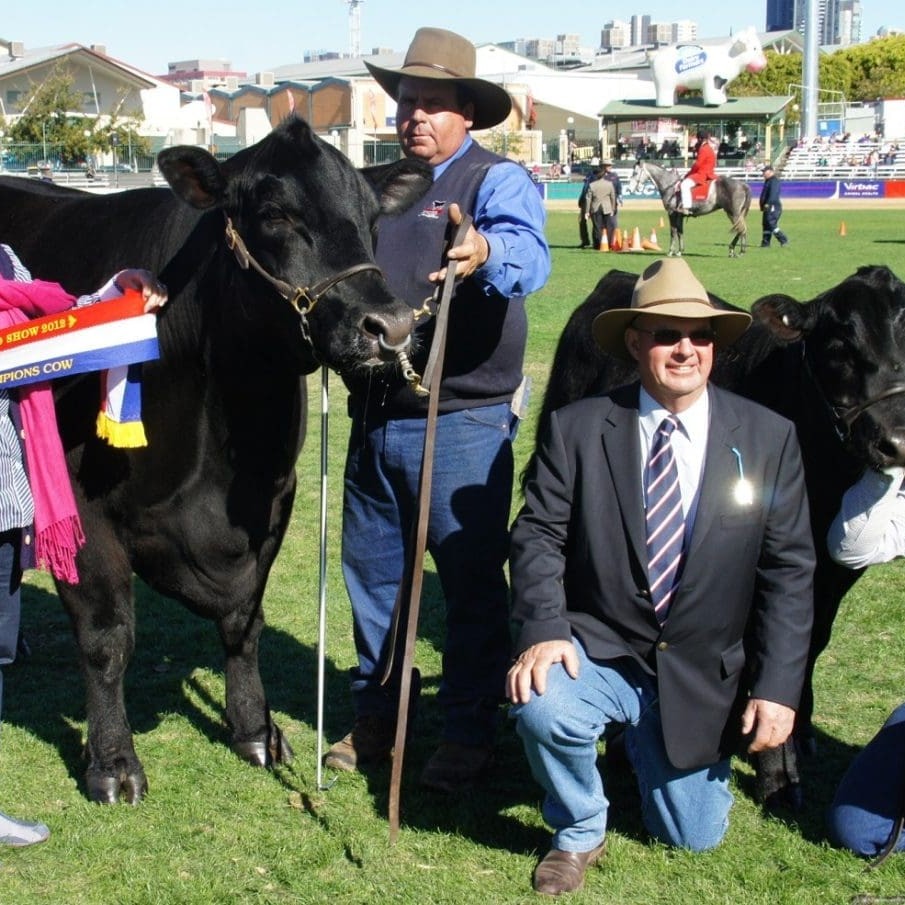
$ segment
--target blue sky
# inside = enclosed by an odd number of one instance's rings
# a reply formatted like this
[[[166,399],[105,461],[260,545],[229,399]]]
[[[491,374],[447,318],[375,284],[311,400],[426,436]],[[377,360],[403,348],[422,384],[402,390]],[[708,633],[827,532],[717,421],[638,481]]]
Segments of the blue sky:
[[[349,49],[349,6],[346,0],[295,0],[291,3],[256,0],[201,2],[190,0],[157,0],[144,4],[98,0],[80,4],[71,0],[38,0],[37,4],[4,0],[0,18],[0,37],[34,47],[68,42],[105,44],[108,53],[155,75],[166,72],[168,62],[196,58],[230,60],[234,69],[253,73],[300,60],[306,49]],[[613,17],[615,4],[571,3],[561,7],[548,0],[458,0],[413,19],[412,10],[420,5],[416,0],[363,0],[359,7],[362,53],[378,46],[404,51],[415,29],[422,25],[445,27],[465,35],[476,43],[502,41],[520,37],[554,37],[558,33],[578,33],[586,46],[597,46],[603,23]],[[672,21],[679,17],[697,20],[701,37],[719,36],[749,25],[764,29],[766,0],[749,5],[747,15],[740,4],[693,0],[680,5],[670,0],[641,1],[626,7],[620,17],[628,20],[633,12],[651,15],[655,20]],[[899,0],[862,0],[863,37],[874,34],[880,26],[905,28],[905,13]]]

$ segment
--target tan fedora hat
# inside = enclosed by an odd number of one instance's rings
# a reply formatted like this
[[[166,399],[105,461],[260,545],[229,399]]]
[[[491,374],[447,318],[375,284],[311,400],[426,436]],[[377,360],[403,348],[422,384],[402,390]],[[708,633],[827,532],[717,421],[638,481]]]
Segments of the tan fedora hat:
[[[490,128],[506,119],[512,107],[511,97],[502,86],[476,77],[476,52],[473,43],[456,33],[438,28],[424,27],[418,29],[407,51],[403,65],[400,69],[387,69],[365,61],[365,65],[375,79],[392,98],[398,98],[398,87],[402,76],[452,81],[463,86],[475,107],[473,128],[477,130]]]
[[[747,312],[722,310],[713,306],[705,289],[682,258],[664,258],[653,263],[644,270],[636,282],[629,308],[614,309],[602,312],[593,321],[592,334],[599,347],[605,352],[626,360],[632,359],[624,340],[625,330],[639,314],[653,314],[686,319],[709,319],[716,335],[714,345],[717,350],[730,345],[742,335],[751,322],[751,317]]]

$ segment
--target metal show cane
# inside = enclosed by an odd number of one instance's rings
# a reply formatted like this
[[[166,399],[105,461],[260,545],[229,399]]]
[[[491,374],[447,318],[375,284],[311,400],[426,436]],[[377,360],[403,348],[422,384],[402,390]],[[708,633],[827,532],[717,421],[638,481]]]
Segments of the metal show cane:
[[[426,545],[433,470],[434,445],[438,413],[439,389],[443,366],[449,310],[455,282],[456,261],[449,261],[436,316],[434,335],[424,374],[421,380],[422,390],[428,392],[429,400],[420,473],[414,541],[406,576],[400,586],[399,604],[405,613],[402,659],[399,665],[400,682],[396,729],[391,769],[388,809],[390,843],[396,843],[400,827],[400,804],[402,771],[407,732],[412,673],[423,576],[423,562]],[[466,214],[458,226],[449,247],[462,244],[473,219]]]
[[[318,791],[325,791],[332,787],[336,777],[324,786],[323,778],[324,700],[325,694],[326,614],[326,595],[327,581],[326,566],[327,520],[328,430],[329,394],[328,368],[324,365],[321,370],[322,381],[321,398],[321,461],[319,547],[319,588],[318,611],[317,668],[317,706],[316,787]]]

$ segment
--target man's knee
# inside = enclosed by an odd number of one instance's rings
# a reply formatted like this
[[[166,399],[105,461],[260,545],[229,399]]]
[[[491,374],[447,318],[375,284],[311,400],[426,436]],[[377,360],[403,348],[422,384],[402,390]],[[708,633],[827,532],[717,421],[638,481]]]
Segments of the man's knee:
[[[877,856],[887,844],[894,825],[893,821],[867,812],[860,808],[843,805],[831,807],[828,816],[828,825],[830,838],[837,847],[843,848],[861,857],[872,858]],[[897,850],[903,849],[903,839],[899,838]]]
[[[577,720],[562,704],[562,699],[548,687],[547,693],[540,695],[533,694],[529,702],[513,708],[512,714],[516,721],[517,732],[523,740],[531,741],[542,746],[560,746],[564,744],[573,745],[596,741],[597,736],[589,730],[586,720]]]
[[[647,827],[652,837],[658,841],[676,848],[682,848],[698,853],[709,851],[717,847],[722,841],[728,829],[728,816],[724,816],[719,819],[704,823],[699,820],[681,821],[666,824],[658,820],[656,827]]]
[[[725,782],[708,781],[703,788],[700,782],[684,783],[680,781],[653,790],[646,796],[642,790],[643,802],[642,806],[644,823],[649,833],[657,840],[671,846],[697,852],[703,852],[718,847],[729,827],[729,815],[733,802],[733,797]]]

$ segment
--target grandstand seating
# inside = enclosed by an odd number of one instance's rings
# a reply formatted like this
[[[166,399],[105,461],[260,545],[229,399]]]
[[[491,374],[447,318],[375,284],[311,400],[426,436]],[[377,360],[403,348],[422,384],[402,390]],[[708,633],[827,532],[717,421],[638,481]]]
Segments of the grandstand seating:
[[[905,139],[889,141],[856,141],[838,142],[826,141],[792,148],[780,168],[782,179],[809,180],[848,179],[905,179]],[[869,163],[870,156],[875,153],[877,163]],[[885,153],[891,144],[893,148],[888,158]]]

